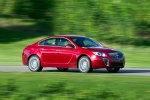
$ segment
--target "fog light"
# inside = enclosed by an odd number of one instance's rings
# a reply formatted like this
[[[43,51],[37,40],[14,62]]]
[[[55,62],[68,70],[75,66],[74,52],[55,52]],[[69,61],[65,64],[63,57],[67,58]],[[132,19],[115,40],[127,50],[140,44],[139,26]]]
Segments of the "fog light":
[[[106,66],[109,66],[109,60],[107,58],[103,58],[103,60]]]

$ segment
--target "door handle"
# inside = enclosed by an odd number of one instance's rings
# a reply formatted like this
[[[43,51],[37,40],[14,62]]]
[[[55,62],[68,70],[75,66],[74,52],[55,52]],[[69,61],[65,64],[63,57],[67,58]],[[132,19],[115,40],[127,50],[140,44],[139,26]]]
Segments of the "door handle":
[[[56,50],[56,52],[60,52],[60,50]]]
[[[40,48],[40,50],[44,50],[44,48]]]

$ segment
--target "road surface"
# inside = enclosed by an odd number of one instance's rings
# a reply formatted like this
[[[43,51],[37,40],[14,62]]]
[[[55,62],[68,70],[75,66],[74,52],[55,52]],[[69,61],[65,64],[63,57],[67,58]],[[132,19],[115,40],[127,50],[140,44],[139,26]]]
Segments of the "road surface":
[[[118,73],[109,73],[105,70],[107,69],[101,69],[93,70],[92,74],[93,73],[96,73],[107,74],[122,75],[137,75],[146,76],[150,76],[150,69],[140,68],[125,68],[121,69]],[[0,72],[30,72],[27,66],[0,66]],[[55,68],[43,68],[43,70],[41,71],[46,72],[60,72]],[[69,72],[75,73],[79,73],[79,70],[75,69],[70,69],[66,72],[70,73]]]

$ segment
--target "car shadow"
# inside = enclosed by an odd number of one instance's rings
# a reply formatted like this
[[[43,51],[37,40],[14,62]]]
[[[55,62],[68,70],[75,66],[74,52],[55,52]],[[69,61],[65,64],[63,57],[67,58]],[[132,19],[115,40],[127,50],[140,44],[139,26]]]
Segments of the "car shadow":
[[[150,73],[150,70],[142,69],[137,70],[135,69],[130,70],[128,69],[123,69],[125,70],[120,70],[119,73]]]
[[[117,73],[150,73],[150,69],[122,69]],[[109,72],[105,69],[96,69],[91,72],[92,73],[107,73]],[[70,69],[67,71],[64,72],[73,73],[79,73],[81,72],[77,69]],[[44,70],[41,72],[61,72],[56,69],[52,69],[50,70]]]

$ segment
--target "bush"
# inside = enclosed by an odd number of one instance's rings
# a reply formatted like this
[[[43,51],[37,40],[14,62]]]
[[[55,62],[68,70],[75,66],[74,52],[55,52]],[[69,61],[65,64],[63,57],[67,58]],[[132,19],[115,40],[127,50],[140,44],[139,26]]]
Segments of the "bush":
[[[19,16],[24,16],[28,17],[32,19],[34,19],[38,21],[41,20],[45,20],[51,17],[52,15],[51,11],[53,10],[53,0],[43,0],[45,1],[39,0],[16,0],[14,8],[14,13]]]
[[[10,79],[10,80],[5,81],[7,82],[0,83],[0,97],[3,98],[8,98],[13,94],[15,94],[13,93],[17,91],[17,87],[15,86],[14,81]]]

